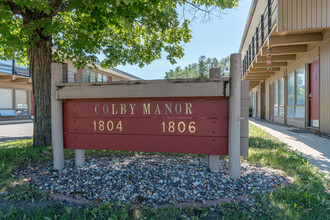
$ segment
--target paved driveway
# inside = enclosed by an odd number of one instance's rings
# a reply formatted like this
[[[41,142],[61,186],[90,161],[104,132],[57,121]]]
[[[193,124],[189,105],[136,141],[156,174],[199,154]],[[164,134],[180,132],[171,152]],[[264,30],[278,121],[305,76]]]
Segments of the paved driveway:
[[[0,124],[0,143],[6,142],[6,141],[23,139],[32,138],[33,134],[33,123],[17,123],[15,124]]]
[[[309,159],[310,163],[317,166],[322,171],[326,173],[327,177],[330,177],[330,140],[316,135],[312,133],[296,133],[294,129],[287,127],[273,124],[262,120],[258,120],[250,119],[250,123],[254,124],[278,139],[282,142],[288,145],[291,149],[296,150],[300,152]]]

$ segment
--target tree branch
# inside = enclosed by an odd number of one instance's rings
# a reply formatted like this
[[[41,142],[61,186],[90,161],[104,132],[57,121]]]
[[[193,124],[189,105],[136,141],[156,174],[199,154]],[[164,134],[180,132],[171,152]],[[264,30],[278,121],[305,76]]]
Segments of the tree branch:
[[[1,5],[5,5],[9,7],[10,7],[11,11],[15,14],[22,14],[22,10],[20,6],[12,1],[8,0],[3,0],[5,1],[1,1],[0,4]]]
[[[191,2],[187,1],[184,2],[192,6],[198,10],[201,11],[208,13],[210,12],[206,10],[199,7],[195,4]]]
[[[58,13],[66,11],[68,7],[72,0],[68,0],[63,2],[63,0],[52,0],[50,3],[50,7],[53,8],[53,9],[50,14],[47,14],[43,12],[39,15],[37,20],[44,18],[51,18],[57,15]]]
[[[52,7],[55,9],[51,14],[51,18],[52,17],[56,15],[61,12],[65,12],[68,8],[68,7],[72,0],[68,0],[64,2],[61,1],[63,0],[53,0],[56,1],[61,2],[56,9],[56,7]]]

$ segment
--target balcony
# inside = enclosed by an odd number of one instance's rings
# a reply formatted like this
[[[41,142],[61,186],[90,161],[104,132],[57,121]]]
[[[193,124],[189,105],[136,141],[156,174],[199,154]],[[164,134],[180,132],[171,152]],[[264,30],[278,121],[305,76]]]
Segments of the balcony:
[[[8,60],[6,61],[0,60],[0,82],[9,83],[26,83],[30,84],[31,83],[31,79],[29,71],[30,70],[26,67],[22,67],[15,65],[15,60]]]
[[[242,80],[250,80],[250,90],[257,86],[263,81],[281,71],[285,71],[286,67],[298,59],[305,53],[311,49],[315,43],[323,41],[323,31],[330,26],[330,13],[324,12],[323,2],[318,2],[310,0],[300,1],[272,0],[263,1],[253,1],[250,13],[243,37],[240,51],[243,56],[243,61],[242,65],[243,71]]]
[[[264,48],[266,48],[266,41],[271,34],[273,30],[276,25],[277,18],[276,14],[277,14],[277,0],[268,0],[267,5],[260,16],[260,20],[258,24],[255,28],[255,32],[252,36],[252,39],[248,46],[248,49],[246,50],[242,65],[243,69],[243,73],[242,78],[244,79],[250,72],[250,68],[253,68],[253,64],[258,56],[262,57],[264,58],[259,59],[259,63],[263,60],[263,62],[258,64],[259,69],[255,71],[260,72],[269,72],[266,70],[270,69],[264,61],[267,61],[263,55],[265,51]],[[254,81],[250,81],[250,88],[255,85]],[[248,29],[252,29],[255,27],[251,27]],[[256,10],[252,8],[251,10]]]

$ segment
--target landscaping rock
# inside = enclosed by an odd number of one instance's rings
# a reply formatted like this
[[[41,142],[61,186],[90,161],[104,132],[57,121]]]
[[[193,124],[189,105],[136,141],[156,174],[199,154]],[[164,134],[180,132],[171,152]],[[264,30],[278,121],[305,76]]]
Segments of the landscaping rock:
[[[285,178],[271,169],[254,167],[246,164],[241,164],[241,178],[237,180],[229,178],[228,160],[220,160],[220,173],[212,173],[207,170],[206,159],[201,157],[153,155],[141,156],[114,155],[114,156],[87,159],[84,167],[75,167],[74,159],[68,160],[65,168],[56,172],[52,168],[52,164],[46,164],[40,167],[29,167],[25,170],[15,171],[13,174],[16,178],[25,179],[31,184],[40,189],[50,191],[56,194],[62,194],[77,199],[95,200],[113,203],[115,202],[132,203],[159,205],[170,203],[179,203],[200,202],[204,204],[208,201],[226,198],[235,198],[247,194],[264,193],[284,183]]]

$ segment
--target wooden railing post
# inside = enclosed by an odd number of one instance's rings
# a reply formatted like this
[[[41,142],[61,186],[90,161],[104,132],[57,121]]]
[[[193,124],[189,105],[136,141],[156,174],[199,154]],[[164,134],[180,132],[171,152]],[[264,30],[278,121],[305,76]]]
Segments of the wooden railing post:
[[[246,62],[245,58],[244,56],[243,63],[243,67],[242,78],[246,70],[246,65],[245,60]]]
[[[256,49],[258,55],[259,47],[259,30],[257,26],[256,29]]]
[[[255,37],[252,37],[252,61],[254,59],[255,55]]]
[[[241,110],[241,77],[240,79],[242,69],[241,66],[241,53],[231,54],[230,59],[230,87],[229,110],[229,135],[228,139],[229,161],[229,173],[231,178],[240,178],[240,146],[241,140],[240,142],[241,132],[240,126]]]
[[[272,5],[272,0],[268,0],[268,34],[272,33],[271,32],[272,20],[271,17],[272,19],[272,13],[271,9]]]
[[[261,23],[260,21],[261,27],[261,48],[264,42],[264,16],[262,13],[261,18]]]
[[[253,60],[251,50],[251,43],[249,46],[249,66],[250,66]]]
[[[52,70],[51,77],[51,119],[52,139],[53,157],[54,169],[62,169],[64,166],[64,158],[63,135],[63,128],[62,107],[62,101],[56,99],[56,89],[57,91],[56,84],[58,83],[62,83],[63,76],[62,69],[62,64],[60,63],[52,63],[51,66],[51,72]]]

